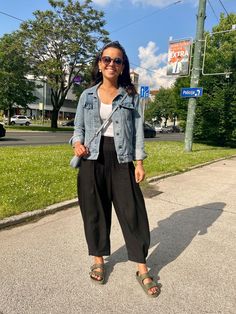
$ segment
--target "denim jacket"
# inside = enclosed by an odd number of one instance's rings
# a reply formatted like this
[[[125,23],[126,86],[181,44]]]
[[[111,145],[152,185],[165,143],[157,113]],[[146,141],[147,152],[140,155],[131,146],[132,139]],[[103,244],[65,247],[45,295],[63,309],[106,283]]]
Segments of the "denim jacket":
[[[142,109],[139,102],[139,96],[135,95],[134,97],[130,96],[126,93],[125,89],[120,87],[118,94],[112,102],[112,108],[118,106],[112,117],[114,136],[114,140],[117,157],[119,163],[129,162],[135,160],[143,160],[147,156],[144,150],[144,139],[143,126]],[[70,141],[72,145],[77,141],[86,146],[86,143],[93,137],[95,133],[102,124],[100,116],[100,102],[97,94],[97,90],[100,84],[99,84],[87,89],[81,94],[77,108],[75,119],[74,133]],[[97,160],[99,153],[99,149],[101,137],[101,131],[89,145],[89,155],[82,157],[91,160]],[[123,102],[121,103],[123,97]]]

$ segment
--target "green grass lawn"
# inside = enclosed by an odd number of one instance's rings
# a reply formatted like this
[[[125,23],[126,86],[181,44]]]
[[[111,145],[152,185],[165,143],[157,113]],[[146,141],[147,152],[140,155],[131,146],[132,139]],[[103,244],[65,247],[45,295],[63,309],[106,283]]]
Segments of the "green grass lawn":
[[[52,146],[44,146],[4,147],[0,148],[0,219],[27,211],[43,208],[51,204],[76,197],[76,183],[77,171],[69,167],[69,161],[73,154],[70,145],[54,145]],[[236,155],[236,149],[221,148],[199,144],[194,144],[192,153],[187,153],[183,152],[183,143],[177,142],[147,142],[146,149],[149,157],[144,162],[147,177],[157,176],[158,175],[175,171],[184,171],[190,167],[204,162],[234,155]]]
[[[212,146],[201,144],[193,144],[193,151],[189,153],[184,152],[184,144],[180,142],[149,142],[145,144],[148,157],[145,161],[146,176],[150,178],[151,177],[171,172],[178,171],[184,171],[193,166],[224,157],[228,157],[236,154],[236,149],[230,148],[225,148]]]

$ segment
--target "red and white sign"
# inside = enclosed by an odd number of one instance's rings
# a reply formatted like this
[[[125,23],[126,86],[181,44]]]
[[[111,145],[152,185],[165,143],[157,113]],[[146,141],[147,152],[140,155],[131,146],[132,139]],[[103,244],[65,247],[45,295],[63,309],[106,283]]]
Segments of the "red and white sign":
[[[173,41],[169,42],[168,58],[167,71],[167,75],[180,75],[185,76],[189,74],[189,70],[190,54],[192,41],[190,40],[181,40],[179,41]]]

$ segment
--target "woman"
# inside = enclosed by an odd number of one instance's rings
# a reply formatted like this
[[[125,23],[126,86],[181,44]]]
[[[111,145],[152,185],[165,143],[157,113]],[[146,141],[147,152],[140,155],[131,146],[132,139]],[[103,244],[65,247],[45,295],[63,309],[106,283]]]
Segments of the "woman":
[[[91,268],[90,277],[94,282],[103,284],[105,280],[104,256],[110,255],[110,243],[111,211],[113,203],[125,239],[129,260],[137,263],[136,277],[142,287],[149,296],[155,297],[161,292],[158,284],[154,282],[148,271],[146,264],[146,259],[150,242],[150,235],[148,221],[144,202],[139,183],[144,179],[145,173],[143,166],[143,160],[146,156],[144,148],[142,109],[139,104],[138,96],[130,78],[128,58],[123,47],[117,41],[106,44],[96,59],[93,70],[93,82],[92,87],[85,90],[80,98],[76,113],[74,134],[71,140],[75,155],[82,157],[81,165],[78,177],[78,191],[89,255],[94,256],[94,264]],[[119,106],[102,131],[91,143],[89,147],[85,146],[115,106]],[[136,163],[135,169],[133,163],[134,159]]]

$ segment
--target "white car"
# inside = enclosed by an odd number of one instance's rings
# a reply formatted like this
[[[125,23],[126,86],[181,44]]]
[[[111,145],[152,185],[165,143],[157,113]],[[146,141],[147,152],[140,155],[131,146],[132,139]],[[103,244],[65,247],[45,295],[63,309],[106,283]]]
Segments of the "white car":
[[[18,125],[24,125],[29,126],[31,123],[30,119],[26,116],[22,115],[15,115],[11,117],[11,121],[10,124],[13,125],[17,124]],[[7,124],[7,119],[5,119],[5,120]]]
[[[163,127],[161,126],[155,126],[156,133],[162,133],[163,131]]]

